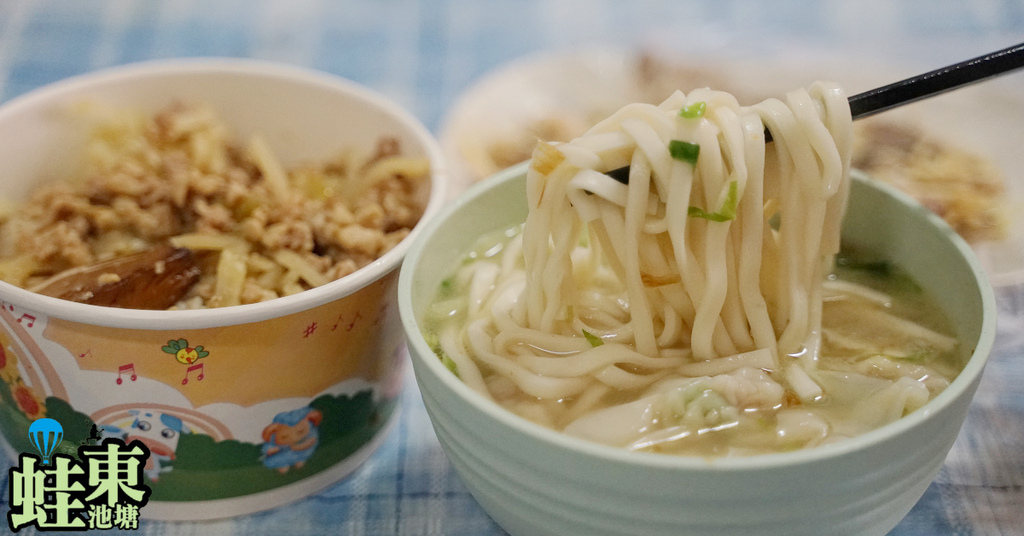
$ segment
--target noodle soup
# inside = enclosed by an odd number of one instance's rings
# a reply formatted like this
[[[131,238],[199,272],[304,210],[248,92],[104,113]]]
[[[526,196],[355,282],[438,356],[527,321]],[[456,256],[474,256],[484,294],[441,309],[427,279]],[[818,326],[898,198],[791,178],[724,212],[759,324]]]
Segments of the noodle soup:
[[[629,104],[575,140],[563,144],[539,142],[527,172],[526,195],[529,212],[523,226],[483,240],[440,290],[426,336],[440,359],[472,389],[530,420],[577,437],[627,449],[715,456],[767,453],[816,446],[861,434],[911,413],[944,390],[959,371],[957,341],[936,308],[896,266],[840,256],[840,232],[850,187],[851,119],[846,97],[839,86],[822,82],[752,106],[742,106],[729,94],[705,89],[675,94],[660,105]]]
[[[443,282],[422,320],[424,337],[450,372],[482,388],[481,392],[515,414],[547,427],[593,441],[634,450],[698,456],[750,455],[813,447],[867,432],[912,412],[944,390],[963,367],[963,357],[949,321],[931,298],[895,264],[842,253],[824,286],[821,351],[814,371],[809,375],[822,391],[803,399],[783,381],[782,370],[751,356],[702,361],[692,359],[685,347],[665,348],[665,354],[686,355],[685,362],[668,371],[652,369],[638,371],[653,380],[635,388],[609,388],[597,377],[579,395],[551,400],[523,392],[496,367],[459,347],[459,332],[482,315],[481,309],[499,290],[495,275],[510,273],[502,279],[522,281],[521,225],[483,237],[462,259],[459,268]],[[538,365],[530,355],[565,356],[569,351],[553,344],[550,348],[519,341],[512,343],[525,368]],[[578,331],[579,346],[606,346],[590,331]],[[607,295],[608,303],[625,301],[620,292]],[[575,312],[580,315],[601,316],[601,311]],[[613,363],[615,367],[627,370],[631,365]],[[473,365],[459,367],[468,356]],[[789,357],[799,362],[800,352]],[[498,342],[503,334],[492,334]]]

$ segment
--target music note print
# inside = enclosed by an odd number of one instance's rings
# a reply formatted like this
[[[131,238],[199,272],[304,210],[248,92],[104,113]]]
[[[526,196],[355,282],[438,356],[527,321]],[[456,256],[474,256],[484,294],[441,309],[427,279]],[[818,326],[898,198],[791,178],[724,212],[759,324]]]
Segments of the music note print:
[[[130,380],[134,382],[137,380],[137,375],[133,363],[129,363],[118,367],[118,376],[115,382],[119,385],[123,383],[122,377],[121,376],[130,372]]]
[[[91,356],[91,348],[84,353],[79,353],[78,356],[79,358],[83,358]]]
[[[186,385],[189,380],[189,373],[194,371],[198,371],[198,374],[196,378],[197,381],[202,381],[204,378],[204,363],[200,363],[195,365],[189,366],[186,371],[186,375],[182,381],[182,385]]]
[[[25,326],[29,328],[33,327],[34,323],[37,319],[35,316],[26,313],[22,315],[17,320],[18,323],[22,323],[24,319],[28,319],[27,325]]]
[[[358,310],[351,322],[347,325],[346,330],[347,331],[351,331],[354,327],[357,321],[361,319],[361,314]]]

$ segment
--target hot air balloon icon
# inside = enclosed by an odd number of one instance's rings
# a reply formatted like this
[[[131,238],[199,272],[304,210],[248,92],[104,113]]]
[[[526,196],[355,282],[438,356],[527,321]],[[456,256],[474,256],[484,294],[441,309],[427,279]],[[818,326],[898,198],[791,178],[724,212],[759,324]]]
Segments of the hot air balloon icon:
[[[50,457],[53,452],[62,441],[63,429],[59,422],[50,418],[42,418],[33,422],[29,428],[29,438],[42,457],[42,464],[49,465],[50,461]]]

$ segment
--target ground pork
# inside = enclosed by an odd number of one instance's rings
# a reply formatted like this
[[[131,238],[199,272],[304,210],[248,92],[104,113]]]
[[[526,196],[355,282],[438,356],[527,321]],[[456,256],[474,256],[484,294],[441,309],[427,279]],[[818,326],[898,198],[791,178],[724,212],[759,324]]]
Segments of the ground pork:
[[[67,269],[84,266],[166,243],[209,250],[202,260],[204,274],[181,301],[179,307],[203,307],[217,293],[219,257],[229,247],[244,266],[237,296],[217,296],[216,304],[227,305],[265,301],[350,274],[395,246],[421,218],[430,178],[427,160],[403,155],[398,139],[384,138],[362,156],[352,149],[329,161],[305,166],[285,173],[283,188],[265,162],[276,162],[276,155],[266,153],[267,144],[243,144],[230,138],[227,127],[208,104],[178,102],[149,117],[117,111],[100,121],[86,152],[89,165],[80,175],[39,189],[25,204],[0,216],[0,279],[29,288]],[[275,255],[284,249],[299,254],[287,257]],[[303,271],[311,267],[319,276]]]

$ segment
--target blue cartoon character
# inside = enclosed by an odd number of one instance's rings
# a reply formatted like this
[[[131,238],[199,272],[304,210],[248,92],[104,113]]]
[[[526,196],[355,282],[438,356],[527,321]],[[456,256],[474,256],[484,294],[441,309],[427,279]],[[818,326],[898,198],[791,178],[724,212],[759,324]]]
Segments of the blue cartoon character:
[[[128,412],[136,418],[126,430],[112,425],[102,425],[101,437],[117,437],[128,443],[137,440],[144,444],[150,451],[150,456],[147,461],[143,472],[150,481],[157,482],[160,475],[171,470],[170,462],[175,459],[175,454],[180,436],[191,432],[178,417],[150,410],[132,410]]]
[[[264,444],[262,448],[262,459],[265,466],[283,474],[293,467],[297,469],[301,468],[314,452],[319,442],[319,426],[322,420],[322,413],[318,410],[306,406],[294,410],[278,414],[262,433]]]

